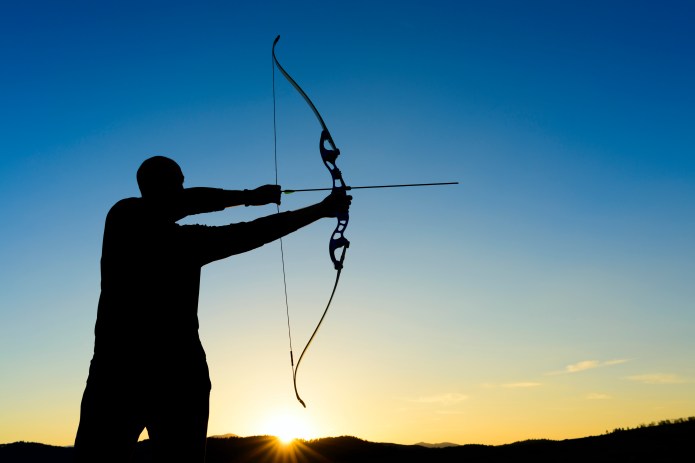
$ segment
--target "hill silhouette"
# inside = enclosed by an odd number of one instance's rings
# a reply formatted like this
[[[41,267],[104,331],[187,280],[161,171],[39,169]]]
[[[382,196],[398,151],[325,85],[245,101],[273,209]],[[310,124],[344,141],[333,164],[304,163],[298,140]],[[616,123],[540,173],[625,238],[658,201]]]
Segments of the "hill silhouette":
[[[388,462],[409,463],[414,462],[443,463],[464,461],[468,463],[525,462],[643,462],[682,460],[691,454],[695,437],[695,416],[686,419],[670,420],[630,429],[616,429],[603,435],[557,441],[553,440],[530,440],[497,446],[468,444],[437,447],[422,445],[406,445],[371,442],[348,436],[296,441],[288,445],[282,444],[277,438],[270,436],[238,437],[208,437],[207,454],[207,463],[285,462],[304,463],[378,463]],[[17,442],[0,445],[0,461],[4,463],[67,463],[72,461],[73,447],[58,447],[36,443]],[[149,441],[142,441],[138,445],[133,459],[133,463],[144,463],[149,461]]]

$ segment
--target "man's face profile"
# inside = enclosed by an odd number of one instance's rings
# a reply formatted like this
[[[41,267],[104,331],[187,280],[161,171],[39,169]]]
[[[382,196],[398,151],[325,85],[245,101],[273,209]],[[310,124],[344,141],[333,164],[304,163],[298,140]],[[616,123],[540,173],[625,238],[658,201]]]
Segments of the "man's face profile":
[[[138,170],[137,175],[138,184],[143,198],[161,199],[174,198],[178,192],[183,191],[183,186],[184,176],[178,164],[171,159],[163,156],[155,156],[144,161]]]

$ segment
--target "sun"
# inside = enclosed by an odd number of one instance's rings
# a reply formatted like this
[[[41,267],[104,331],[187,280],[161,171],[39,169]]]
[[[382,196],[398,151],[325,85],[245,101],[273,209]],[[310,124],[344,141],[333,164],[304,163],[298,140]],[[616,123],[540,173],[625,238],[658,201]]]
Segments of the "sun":
[[[310,439],[313,433],[308,421],[302,416],[290,413],[282,413],[270,417],[267,421],[265,427],[267,434],[275,436],[284,444],[288,444],[297,439]]]

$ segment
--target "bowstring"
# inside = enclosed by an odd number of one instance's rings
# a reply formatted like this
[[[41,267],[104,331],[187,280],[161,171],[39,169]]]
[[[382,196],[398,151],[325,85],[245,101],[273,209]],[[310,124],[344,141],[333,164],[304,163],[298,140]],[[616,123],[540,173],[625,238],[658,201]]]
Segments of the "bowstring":
[[[285,265],[283,241],[281,237],[279,240],[280,244],[282,268],[284,293],[285,302],[290,355],[292,373],[294,378],[296,374],[294,364],[290,319]],[[276,102],[275,83],[275,61],[271,56],[272,76],[273,115],[273,131],[274,153],[275,184],[279,186],[278,177],[277,146]],[[277,213],[279,214],[280,212],[279,204],[276,204]]]

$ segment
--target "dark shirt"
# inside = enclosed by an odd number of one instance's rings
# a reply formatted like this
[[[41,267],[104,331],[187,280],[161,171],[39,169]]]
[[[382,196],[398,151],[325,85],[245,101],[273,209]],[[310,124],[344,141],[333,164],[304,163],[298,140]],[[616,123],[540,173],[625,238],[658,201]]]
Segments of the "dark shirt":
[[[224,190],[206,189],[184,189],[186,199],[180,201],[174,219],[165,217],[160,210],[143,198],[123,199],[113,206],[106,219],[101,262],[101,288],[95,332],[95,349],[90,376],[107,372],[164,379],[173,375],[184,375],[192,369],[199,370],[205,363],[205,356],[198,334],[198,303],[201,269],[205,264],[261,246],[273,239],[268,232],[252,222],[215,227],[198,225],[179,225],[174,221],[187,215],[224,209]]]

